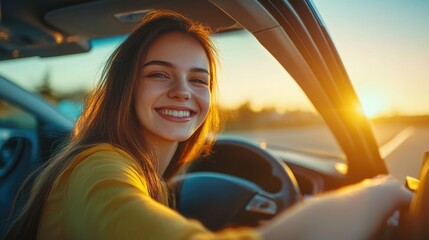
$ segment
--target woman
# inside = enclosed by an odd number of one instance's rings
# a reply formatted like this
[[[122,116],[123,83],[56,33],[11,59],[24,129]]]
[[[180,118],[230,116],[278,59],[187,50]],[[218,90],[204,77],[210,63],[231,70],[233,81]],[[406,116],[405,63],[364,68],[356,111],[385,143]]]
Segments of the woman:
[[[369,183],[357,185],[299,204],[258,229],[232,229],[214,233],[208,231],[196,221],[186,219],[170,208],[173,204],[164,181],[178,170],[182,165],[198,155],[209,150],[211,145],[209,134],[215,134],[218,129],[218,119],[216,105],[216,52],[209,38],[210,33],[205,27],[173,12],[165,11],[155,11],[148,14],[142,23],[118,48],[112,55],[105,69],[101,83],[94,92],[68,143],[44,168],[35,180],[27,203],[8,233],[6,239],[212,239],[268,239],[299,238],[304,239],[346,237],[367,237],[374,232],[376,225],[388,216],[395,208],[409,199],[408,193],[389,177],[374,179]],[[327,221],[321,220],[334,209],[342,210]],[[357,215],[347,221],[345,211]],[[374,217],[368,220],[366,211],[375,212]],[[337,229],[341,222],[347,229]],[[357,228],[346,225],[356,222]]]

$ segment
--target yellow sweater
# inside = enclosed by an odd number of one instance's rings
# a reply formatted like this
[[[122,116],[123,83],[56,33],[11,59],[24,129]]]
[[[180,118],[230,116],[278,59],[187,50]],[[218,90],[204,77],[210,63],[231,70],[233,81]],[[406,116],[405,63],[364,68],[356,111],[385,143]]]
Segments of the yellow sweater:
[[[82,153],[56,180],[45,204],[39,229],[38,239],[101,239],[105,240],[112,239],[123,239],[127,240],[140,239],[259,239],[257,232],[251,229],[230,229],[215,233],[211,232],[203,227],[199,222],[185,218],[175,211],[156,201],[149,196],[146,181],[139,173],[137,163],[125,152],[110,145],[104,144],[89,149]]]

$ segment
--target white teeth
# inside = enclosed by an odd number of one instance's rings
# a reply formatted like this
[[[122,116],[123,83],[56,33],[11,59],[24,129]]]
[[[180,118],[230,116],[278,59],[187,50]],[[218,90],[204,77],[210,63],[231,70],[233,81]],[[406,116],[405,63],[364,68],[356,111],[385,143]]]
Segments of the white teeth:
[[[159,111],[162,115],[175,117],[180,118],[186,118],[190,117],[191,114],[189,110],[177,110],[163,109]]]

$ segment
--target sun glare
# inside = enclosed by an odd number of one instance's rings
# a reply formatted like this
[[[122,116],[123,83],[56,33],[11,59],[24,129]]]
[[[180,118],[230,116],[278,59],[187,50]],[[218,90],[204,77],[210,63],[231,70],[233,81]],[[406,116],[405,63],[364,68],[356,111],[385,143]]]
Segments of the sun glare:
[[[365,115],[369,118],[374,118],[386,113],[387,113],[388,109],[388,107],[385,100],[382,95],[376,94],[378,95],[370,94],[364,94],[364,95],[360,97],[361,102]]]

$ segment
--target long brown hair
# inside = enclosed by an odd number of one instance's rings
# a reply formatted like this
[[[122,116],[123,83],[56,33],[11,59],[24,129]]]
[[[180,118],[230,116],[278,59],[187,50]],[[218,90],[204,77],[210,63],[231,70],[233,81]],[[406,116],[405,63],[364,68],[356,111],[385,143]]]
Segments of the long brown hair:
[[[215,48],[209,37],[211,33],[207,27],[172,11],[159,10],[148,13],[141,23],[111,55],[103,71],[101,80],[98,86],[88,98],[87,105],[67,143],[41,170],[33,183],[28,200],[7,233],[6,239],[36,239],[44,204],[55,180],[76,158],[81,153],[92,146],[102,143],[109,143],[129,153],[141,167],[141,173],[147,181],[150,196],[159,202],[169,205],[168,192],[162,177],[167,178],[173,174],[185,163],[202,153],[207,153],[212,145],[212,140],[208,135],[217,133],[219,126],[216,93],[216,81],[217,57]],[[137,89],[137,78],[142,61],[152,43],[164,34],[171,32],[182,32],[188,34],[198,41],[205,50],[210,64],[211,93],[212,103],[206,120],[189,139],[179,144],[175,154],[164,176],[159,176],[151,153],[141,137],[142,127],[137,119],[134,106],[135,89]]]

